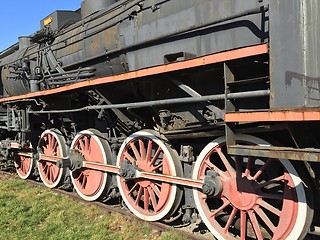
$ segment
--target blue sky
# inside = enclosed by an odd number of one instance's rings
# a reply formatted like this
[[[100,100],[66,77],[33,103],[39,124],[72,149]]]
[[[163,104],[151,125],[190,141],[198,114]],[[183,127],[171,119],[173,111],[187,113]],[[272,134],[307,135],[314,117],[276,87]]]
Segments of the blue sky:
[[[79,8],[81,4],[81,0],[51,0],[47,1],[39,0],[5,0],[1,2],[0,25],[0,52],[17,42],[19,36],[30,35],[40,29],[40,21],[47,16],[56,10],[75,10]]]

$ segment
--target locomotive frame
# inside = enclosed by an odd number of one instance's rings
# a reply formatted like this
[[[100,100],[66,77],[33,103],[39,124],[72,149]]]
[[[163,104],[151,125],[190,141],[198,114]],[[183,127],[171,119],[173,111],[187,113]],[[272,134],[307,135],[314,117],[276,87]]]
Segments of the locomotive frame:
[[[163,42],[180,42],[191,39],[230,30],[237,36],[239,27],[247,26],[254,34],[254,38],[246,37],[230,47],[228,42],[220,49],[197,56],[184,51],[172,52],[163,55],[162,64],[152,63],[149,67],[146,60],[137,63],[129,53],[124,53],[123,49],[135,49],[139,57],[149,55],[142,51],[156,52],[162,42],[156,39],[155,50],[151,49],[152,41],[144,39],[138,46],[124,46],[123,39],[119,40],[120,50],[107,51],[97,57],[101,58],[106,54],[112,55],[119,51],[119,56],[112,58],[107,57],[107,67],[115,71],[115,75],[99,76],[101,64],[92,57],[78,71],[70,69],[71,63],[64,68],[64,55],[61,62],[55,60],[49,44],[41,45],[50,59],[47,65],[57,64],[46,79],[54,79],[49,88],[39,91],[43,87],[37,78],[30,80],[30,93],[26,93],[22,83],[17,83],[22,92],[15,96],[5,96],[0,99],[1,157],[2,165],[7,167],[14,163],[19,176],[24,179],[39,176],[46,186],[52,188],[67,184],[72,185],[80,196],[88,201],[105,200],[121,197],[130,211],[140,218],[149,221],[162,221],[183,224],[190,224],[197,215],[217,239],[303,239],[307,233],[319,234],[317,230],[319,208],[314,204],[319,198],[319,167],[320,149],[318,124],[320,119],[317,70],[311,60],[317,58],[320,52],[305,47],[315,45],[317,35],[301,39],[299,30],[289,29],[303,19],[300,30],[309,36],[316,27],[315,15],[306,16],[312,6],[319,6],[316,1],[259,1],[245,3],[259,6],[236,14],[176,32],[172,38]],[[138,0],[137,9],[123,21],[133,21],[144,7]],[[15,87],[7,70],[2,77],[13,93]],[[16,68],[16,73],[28,67],[24,54]],[[16,60],[5,60],[14,49],[4,52],[3,69]],[[149,10],[156,12],[169,1],[156,2]],[[246,18],[261,24],[259,32],[248,23]],[[268,21],[270,25],[281,22],[282,27],[270,27],[270,33],[265,28]],[[51,35],[40,35],[42,40],[54,43]],[[290,13],[289,7],[300,10],[302,17]],[[27,43],[26,49],[31,49],[30,57],[34,55],[34,46]],[[298,56],[298,61],[284,61],[289,57],[294,58]],[[287,45],[283,43],[289,36],[294,36]],[[289,22],[281,13],[292,17]],[[137,65],[130,70],[131,60]],[[157,58],[150,55],[150,62]],[[95,67],[87,65],[91,60]]]

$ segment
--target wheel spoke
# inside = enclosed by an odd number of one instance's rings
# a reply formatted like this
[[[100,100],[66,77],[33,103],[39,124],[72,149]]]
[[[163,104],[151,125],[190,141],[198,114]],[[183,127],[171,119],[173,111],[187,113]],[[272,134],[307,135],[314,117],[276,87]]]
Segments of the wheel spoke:
[[[205,165],[207,165],[208,168],[214,170],[217,168],[212,162],[211,164],[210,158],[207,158],[205,162],[204,161]]]
[[[84,153],[85,152],[85,148],[84,139],[83,138],[79,140],[79,144],[80,148],[79,150],[80,150]]]
[[[84,174],[83,177],[81,184],[83,189],[85,189],[87,184],[87,178]]]
[[[283,175],[278,177],[277,177],[273,179],[267,181],[263,183],[260,183],[255,186],[255,190],[257,190],[265,187],[269,185],[277,183],[282,182],[285,180],[285,176]]]
[[[283,201],[284,197],[283,198],[283,194],[268,193],[260,192],[259,195],[262,198],[277,200]]]
[[[245,176],[248,177],[251,175],[251,169],[253,168],[256,158],[251,156],[248,158],[248,160],[245,171]]]
[[[51,175],[50,178],[51,182],[54,182],[55,178],[55,171],[52,165],[49,167],[49,171]]]
[[[230,205],[230,201],[225,198],[220,199],[223,201],[223,204],[210,215],[210,219],[211,218],[215,217],[218,213],[225,209],[226,207]]]
[[[55,154],[59,153],[57,151],[58,143],[55,139],[54,142],[52,149],[52,152]]]
[[[154,211],[158,211],[157,207],[157,203],[155,195],[155,193],[152,187],[149,186],[147,189],[148,189],[149,194],[152,206],[154,210]]]
[[[127,195],[131,195],[135,189],[139,186],[140,186],[138,182],[136,182],[132,188],[131,189],[131,190],[127,192]]]
[[[244,211],[240,211],[240,234],[241,240],[245,240],[246,239],[247,225],[247,219],[246,212]]]
[[[27,167],[27,165],[26,167],[23,163],[21,166],[21,171],[25,173],[27,173],[27,169],[28,171]]]
[[[48,148],[51,149],[52,149],[53,143],[53,136],[48,134]]]
[[[42,163],[43,169],[43,171],[46,175],[48,171],[48,165],[44,163]]]
[[[82,171],[81,171],[77,177],[76,179],[80,182],[82,182],[82,181],[84,177],[84,175]]]
[[[88,157],[90,161],[92,161],[91,156],[93,144],[95,143],[92,139],[91,135],[90,138],[88,136],[89,140],[89,141],[88,145],[89,143],[88,150]],[[93,154],[95,154],[94,152]]]
[[[90,139],[89,141],[89,136],[86,136],[85,134],[84,139],[84,145],[85,149],[84,149],[87,154],[89,153],[89,146],[91,145],[89,143]]]
[[[136,207],[139,203],[143,193],[143,189],[140,185],[139,188],[136,198],[135,203]]]
[[[220,147],[217,147],[216,150],[219,156],[227,170],[227,172],[231,175],[229,176],[234,176],[236,173],[235,169],[233,168],[228,160],[222,151]]]
[[[161,147],[159,146],[155,154],[151,160],[149,164],[151,166],[153,166],[155,162],[158,158],[160,154],[162,151]]]
[[[255,175],[254,175],[252,179],[255,180],[257,180],[266,169],[268,168],[272,161],[272,159],[268,159],[267,161],[260,170],[259,169]]]
[[[155,194],[158,196],[156,197],[160,197],[160,190],[158,186],[153,183],[151,183],[150,186]]]
[[[134,143],[130,143],[130,146],[135,156],[136,161],[141,161],[141,157],[138,150],[137,149]]]
[[[18,163],[17,169],[18,169],[23,172],[25,171],[24,168],[24,166],[22,162],[21,161],[19,165]]]
[[[132,164],[135,163],[135,159],[127,152],[125,152],[125,159],[126,157],[128,161],[129,160]]]
[[[162,163],[158,165],[153,168],[152,171],[155,172],[161,168],[162,166],[163,168],[163,163]]]
[[[241,156],[237,156],[235,157],[236,167],[236,174],[237,178],[241,178],[242,176],[242,169],[243,157]]]
[[[205,162],[204,160],[204,166],[205,164],[208,168],[213,170],[219,174],[222,180],[223,179],[228,178],[227,174],[220,169],[216,166],[210,161],[210,158],[206,158]]]
[[[143,192],[144,198],[144,208],[145,212],[149,212],[148,208],[149,210],[149,196],[148,189],[146,188],[144,188],[144,194]]]
[[[260,198],[257,202],[259,205],[272,213],[278,216],[280,216],[281,212],[281,211],[265,201],[261,199]]]
[[[257,219],[255,215],[253,210],[249,210],[248,213],[249,217],[251,222],[256,236],[258,240],[263,240],[263,238],[261,230]]]
[[[148,140],[148,143],[146,157],[146,161],[149,162],[151,161],[152,149],[153,144],[152,140]]]
[[[268,227],[272,232],[275,232],[275,228],[276,228],[273,223],[272,223],[270,219],[261,208],[257,207],[254,209],[257,214],[261,219]]]
[[[50,166],[51,177],[51,181],[54,182],[56,174],[57,174],[54,167],[55,167],[52,163]]]
[[[235,216],[238,211],[238,209],[234,207],[225,226],[224,228],[224,232],[227,233],[231,225],[235,218]]]
[[[142,139],[139,139],[139,145],[141,157],[141,161],[146,161],[146,151],[144,143]]]
[[[47,178],[49,182],[52,182],[52,176],[51,178],[52,171],[51,173],[51,168],[48,164],[47,167],[47,171],[46,172],[47,174]]]

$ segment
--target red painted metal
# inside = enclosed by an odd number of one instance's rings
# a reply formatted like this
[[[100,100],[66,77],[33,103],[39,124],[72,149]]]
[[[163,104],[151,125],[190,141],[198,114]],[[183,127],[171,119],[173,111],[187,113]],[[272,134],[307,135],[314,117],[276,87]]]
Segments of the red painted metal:
[[[148,172],[144,171],[136,170],[136,175],[134,178],[147,180],[152,181],[156,181],[179,185],[201,189],[203,184],[203,181],[185,178],[167,175],[154,173],[155,172]],[[92,169],[100,171],[102,171],[119,175],[119,171],[120,167],[106,164],[101,164],[94,162],[84,161],[83,163],[83,167],[85,168]]]
[[[51,161],[55,158],[50,158],[50,161],[40,161],[38,165],[39,171],[42,177],[42,180],[49,184],[49,185],[53,184],[58,181],[61,174],[62,169],[61,169],[54,164],[56,163]],[[49,132],[47,132],[47,133],[43,135],[39,142],[39,147],[45,155],[46,156],[51,156],[64,157],[62,156],[61,155],[61,149],[60,142],[56,139],[54,135]]]
[[[95,170],[88,168],[83,168],[76,171],[71,175],[74,177],[74,182],[77,188],[83,195],[88,196],[92,196],[98,193],[104,186],[104,171]],[[96,139],[92,137],[88,134],[83,134],[77,138],[73,148],[79,151],[84,158],[84,159],[93,163],[99,163],[104,164],[104,150]],[[88,167],[88,165],[84,165],[84,167]]]
[[[28,173],[29,173],[30,169],[32,166],[32,158],[23,156],[18,156],[15,160],[15,165],[16,169],[19,173],[19,175],[27,177]]]
[[[166,209],[170,201],[170,198],[173,186],[171,184],[163,182],[159,182],[152,180],[143,178],[139,179],[131,179],[127,180],[121,177],[120,186],[118,186],[122,189],[127,200],[134,209],[143,216],[156,216]],[[173,175],[173,169],[170,168],[169,160],[170,156],[167,156],[159,145],[150,139],[141,137],[137,138],[133,138],[127,145],[122,153],[120,164],[125,159],[129,160],[131,164],[135,164],[137,168],[147,172],[169,175]]]
[[[198,179],[204,179],[208,170],[214,170],[219,173],[222,184],[222,191],[220,196],[213,198],[199,191],[198,194],[202,207],[207,219],[210,219],[210,223],[217,232],[226,239],[234,239],[230,236],[237,236],[241,239],[285,239],[291,233],[297,217],[298,207],[297,197],[294,188],[293,180],[290,174],[284,169],[283,169],[279,160],[270,159],[265,161],[252,157],[247,158],[245,162],[244,157],[239,157],[233,160],[227,155],[225,145],[221,144],[213,148],[202,161],[198,175]],[[246,145],[249,143],[241,143]]]
[[[30,157],[28,158],[32,157],[33,154],[30,152],[17,152],[16,155],[19,156],[26,157]]]
[[[11,148],[20,149],[21,148],[21,144],[17,142],[11,142],[10,145]]]
[[[320,121],[320,112],[319,108],[316,109],[312,108],[310,109],[288,110],[271,111],[251,112],[246,112],[226,113],[225,116],[225,122],[269,122],[292,121]]]
[[[119,174],[119,171],[120,167],[118,166],[111,165],[107,164],[103,164],[95,162],[84,161],[83,164],[83,168],[85,168],[100,171],[106,172],[108,173]]]
[[[15,158],[14,156],[16,170],[18,174],[22,179],[26,179],[30,177],[32,173],[33,169],[31,168],[35,167],[33,165],[33,157],[31,151],[32,150],[26,150],[29,152],[25,152],[21,154],[19,153],[15,154]]]
[[[195,188],[202,189],[203,181],[201,180],[197,180],[179,177],[172,176],[168,175],[158,174],[151,172],[145,172],[137,171],[137,178],[141,178],[143,179],[156,181],[174,184],[183,186]]]
[[[45,161],[49,162],[56,163],[61,160],[66,159],[63,157],[53,155],[43,154],[39,153],[39,161]]]
[[[172,63],[165,65],[157,66],[122,74],[100,78],[92,80],[89,80],[69,85],[58,88],[42,91],[35,92],[23,95],[1,98],[0,102],[6,102],[38,97],[60,93],[83,88],[93,86],[115,82],[135,79],[160,74],[172,72],[186,69],[208,65],[227,61],[242,58],[258,55],[264,54],[268,53],[268,44],[262,44],[260,45],[247,47],[214,54],[197,58],[190,60]]]

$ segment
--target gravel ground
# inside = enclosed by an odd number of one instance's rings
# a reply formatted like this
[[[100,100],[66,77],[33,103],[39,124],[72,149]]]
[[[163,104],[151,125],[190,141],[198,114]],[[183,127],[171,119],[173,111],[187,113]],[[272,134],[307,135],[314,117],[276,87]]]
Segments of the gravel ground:
[[[0,171],[0,181],[15,178],[13,179],[17,179],[18,177],[16,173],[6,172]]]

